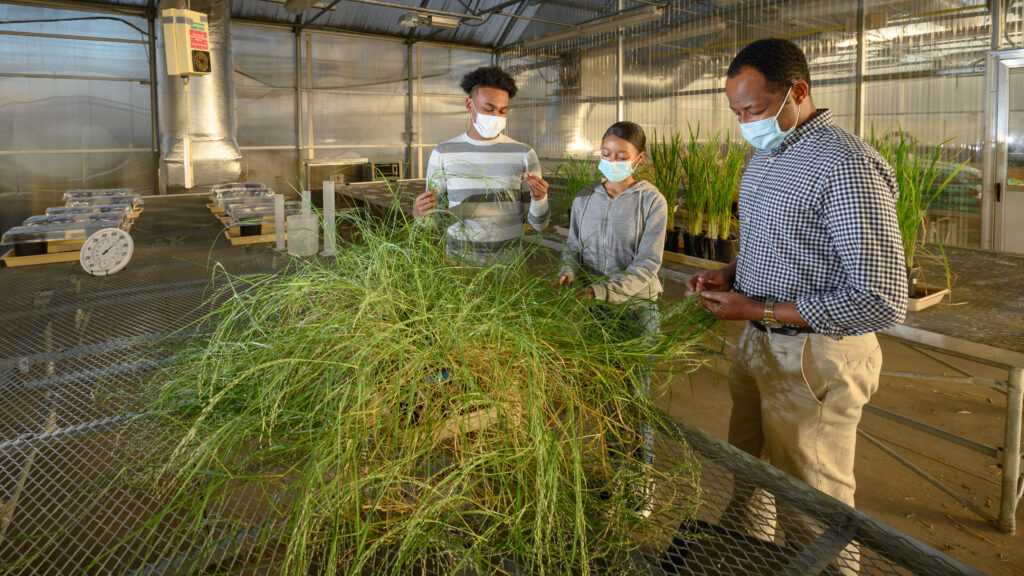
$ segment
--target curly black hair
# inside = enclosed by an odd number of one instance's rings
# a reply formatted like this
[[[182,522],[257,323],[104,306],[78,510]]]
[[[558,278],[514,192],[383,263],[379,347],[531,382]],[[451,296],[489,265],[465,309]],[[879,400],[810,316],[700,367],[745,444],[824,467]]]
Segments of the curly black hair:
[[[775,38],[768,38],[755,41],[744,47],[733,59],[726,74],[730,78],[735,77],[745,65],[754,68],[764,76],[768,85],[774,92],[779,93],[787,91],[793,83],[800,81],[810,84],[810,75],[807,60],[802,50],[794,43],[788,40]]]
[[[484,66],[476,69],[466,74],[461,81],[460,86],[468,95],[472,95],[473,90],[478,87],[485,87],[498,89],[508,92],[510,100],[516,96],[518,89],[513,78],[501,68],[494,66]]]

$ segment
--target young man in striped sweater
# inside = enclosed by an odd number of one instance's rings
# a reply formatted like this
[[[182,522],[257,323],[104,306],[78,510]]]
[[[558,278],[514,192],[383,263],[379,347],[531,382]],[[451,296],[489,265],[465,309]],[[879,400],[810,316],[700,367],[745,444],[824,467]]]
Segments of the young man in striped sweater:
[[[542,179],[539,161],[533,149],[502,134],[506,122],[510,99],[516,95],[517,88],[511,76],[497,67],[481,67],[465,75],[460,84],[467,95],[466,106],[471,122],[467,132],[438,145],[430,156],[427,173],[427,191],[417,197],[414,204],[414,216],[423,224],[436,224],[442,220],[437,209],[439,193],[445,195],[451,222],[446,231],[446,249],[450,257],[458,261],[471,264],[509,263],[520,257],[524,217],[538,232],[547,225],[550,215],[547,195],[548,183]]]

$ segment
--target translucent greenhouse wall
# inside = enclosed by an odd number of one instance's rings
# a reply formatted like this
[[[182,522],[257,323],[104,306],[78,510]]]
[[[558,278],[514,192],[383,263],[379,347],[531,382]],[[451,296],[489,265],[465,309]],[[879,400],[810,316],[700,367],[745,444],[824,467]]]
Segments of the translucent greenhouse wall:
[[[296,37],[290,28],[235,21],[232,26],[237,137],[242,153],[242,180],[262,181],[282,193],[295,193],[302,173],[300,159],[366,158],[376,162],[407,161],[406,121],[411,113],[413,129],[412,176],[422,172],[432,147],[465,130],[464,97],[457,85],[464,72],[491,61],[490,53],[455,49],[431,44],[416,44],[411,51],[400,41],[319,31],[302,33],[299,41],[300,59],[296,59]],[[62,192],[75,188],[133,188],[138,194],[157,194],[148,28],[146,17],[0,4],[0,99],[0,229],[6,230],[60,202]],[[409,108],[410,58],[413,93],[411,112]],[[301,101],[301,117],[296,112],[296,97]],[[80,39],[54,38],[49,35],[76,36]],[[18,32],[48,35],[26,37]]]
[[[725,73],[732,58],[747,42],[766,37],[786,37],[800,45],[809,58],[815,105],[831,109],[839,125],[867,137],[871,130],[905,130],[927,147],[952,139],[945,147],[949,161],[969,161],[961,175],[933,205],[930,240],[967,247],[981,247],[981,152],[985,127],[985,53],[996,45],[1001,49],[1024,48],[1024,2],[1002,2],[1002,34],[994,41],[989,3],[979,0],[942,0],[919,2],[773,2],[757,0],[739,3],[699,3],[667,10],[667,16],[656,22],[627,29],[621,41],[622,63],[621,88],[617,68],[619,48],[616,32],[527,48],[517,45],[499,52],[499,63],[514,71],[521,89],[510,125],[511,136],[534,144],[549,165],[570,154],[594,153],[605,128],[619,118],[638,122],[649,132],[687,131],[688,124],[740,138],[738,126],[724,95]],[[858,53],[858,3],[863,7],[864,55]]]
[[[33,214],[40,214],[49,206],[62,205],[61,194],[71,188],[132,188],[141,193],[152,193],[155,184],[148,47],[148,24],[145,18],[119,15],[104,19],[82,20],[98,14],[0,4],[0,21],[5,21],[0,36],[0,158],[0,226],[6,230]],[[63,35],[75,38],[58,38],[23,35],[18,33]]]

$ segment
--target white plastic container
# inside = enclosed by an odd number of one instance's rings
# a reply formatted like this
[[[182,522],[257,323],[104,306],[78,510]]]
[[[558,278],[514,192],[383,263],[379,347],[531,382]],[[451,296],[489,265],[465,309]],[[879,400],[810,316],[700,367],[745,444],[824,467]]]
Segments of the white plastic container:
[[[317,217],[312,214],[300,214],[287,216],[287,245],[289,254],[302,257],[312,256],[317,253],[319,245],[319,229]]]

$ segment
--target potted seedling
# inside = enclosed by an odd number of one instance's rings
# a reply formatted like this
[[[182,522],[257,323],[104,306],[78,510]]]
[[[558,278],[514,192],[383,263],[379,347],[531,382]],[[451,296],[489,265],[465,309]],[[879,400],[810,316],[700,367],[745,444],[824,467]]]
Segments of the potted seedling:
[[[917,295],[917,283],[921,270],[916,256],[923,243],[921,232],[929,205],[956,176],[966,161],[952,169],[940,170],[944,156],[942,147],[954,139],[950,137],[936,146],[922,151],[917,140],[902,130],[891,131],[887,130],[879,136],[872,127],[869,143],[882,155],[894,170],[899,189],[896,210],[907,267],[908,295],[912,298]],[[946,178],[938,180],[943,173]],[[948,266],[944,258],[943,266]],[[949,277],[948,267],[945,275]]]
[[[709,258],[711,250],[705,231],[705,225],[715,180],[719,177],[716,160],[718,136],[708,135],[708,142],[701,144],[699,140],[700,124],[695,129],[689,125],[689,140],[686,147],[686,152],[681,159],[686,181],[685,196],[685,206],[687,214],[684,238],[684,254],[699,258]]]
[[[678,192],[684,178],[683,161],[682,157],[683,147],[681,135],[677,132],[673,133],[670,137],[659,139],[656,130],[647,149],[651,162],[646,174],[651,183],[657,188],[665,198],[667,203],[667,212],[665,250],[678,252],[678,244],[680,231],[675,225],[674,218]]]
[[[735,258],[737,250],[737,237],[731,233],[733,220],[733,207],[742,174],[747,146],[745,142],[741,144],[733,141],[728,136],[720,149],[714,147],[717,157],[714,164],[717,168],[718,176],[709,180],[710,192],[708,200],[708,218],[707,235],[712,242],[713,258],[720,262],[730,262]],[[713,140],[718,141],[720,137],[716,134]]]

